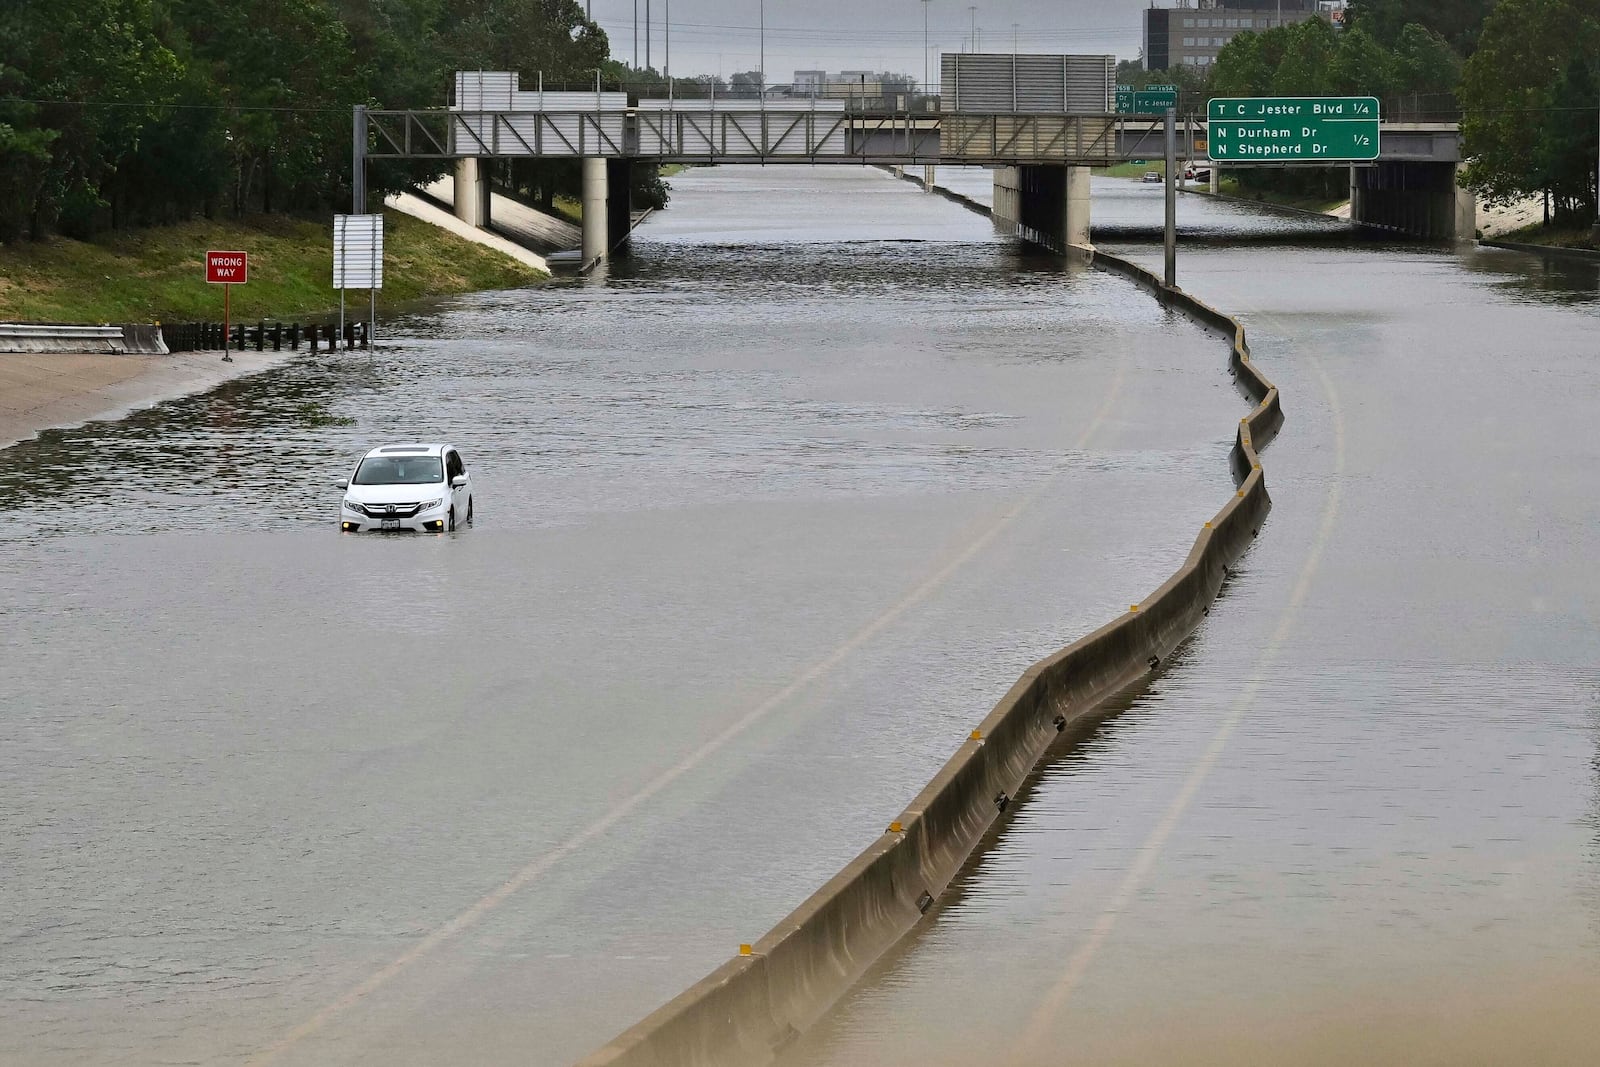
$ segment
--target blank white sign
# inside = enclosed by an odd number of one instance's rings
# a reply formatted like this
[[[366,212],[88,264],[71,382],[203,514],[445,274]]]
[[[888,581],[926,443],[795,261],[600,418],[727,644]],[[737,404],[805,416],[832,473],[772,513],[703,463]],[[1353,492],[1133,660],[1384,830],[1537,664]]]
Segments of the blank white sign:
[[[334,229],[333,288],[338,289],[381,289],[383,285],[383,218],[381,214],[363,214],[359,215],[336,215]]]

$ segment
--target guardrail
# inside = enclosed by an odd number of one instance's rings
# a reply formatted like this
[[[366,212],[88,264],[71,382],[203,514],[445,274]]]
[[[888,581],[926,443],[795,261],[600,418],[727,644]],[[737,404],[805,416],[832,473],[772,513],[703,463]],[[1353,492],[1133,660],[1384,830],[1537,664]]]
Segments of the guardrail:
[[[86,352],[118,354],[126,352],[127,348],[122,327],[106,325],[48,325],[0,323],[0,352],[11,353]]]
[[[1230,371],[1256,406],[1240,421],[1229,459],[1237,489],[1220,511],[1204,524],[1182,566],[1152,594],[1117,619],[1027,670],[928,785],[867,849],[757,942],[740,946],[739,955],[580,1062],[580,1067],[731,1067],[768,1063],[847,991],[872,963],[920,922],[1059,736],[1103,718],[1108,700],[1150,676],[1199,625],[1234,564],[1258,533],[1271,506],[1257,449],[1270,441],[1283,421],[1277,388],[1252,365],[1244,331],[1239,322],[1178,289],[1167,289],[1155,274],[1118,257],[1092,252],[1094,264],[1124,275],[1230,341]]]

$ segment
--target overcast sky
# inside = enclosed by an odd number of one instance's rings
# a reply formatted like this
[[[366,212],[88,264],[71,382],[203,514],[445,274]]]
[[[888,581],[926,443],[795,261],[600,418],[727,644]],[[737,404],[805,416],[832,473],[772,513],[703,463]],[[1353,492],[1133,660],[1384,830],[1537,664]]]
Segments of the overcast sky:
[[[764,0],[766,65],[769,84],[787,83],[796,69],[864,69],[900,71],[921,79],[923,71],[923,0]],[[1137,58],[1142,30],[1142,11],[1150,0],[929,0],[928,39],[931,54],[969,47],[975,2],[980,51],[1010,52],[1015,29],[1018,51],[1040,53],[1114,53],[1120,58]],[[666,12],[671,7],[671,72],[682,77],[702,73],[727,75],[758,66],[761,36],[758,30],[763,0],[648,0],[654,31],[650,57],[657,70],[663,66]],[[579,0],[591,4],[593,16],[607,32],[615,58],[633,61],[634,0]],[[644,0],[639,0],[639,62],[644,64]]]

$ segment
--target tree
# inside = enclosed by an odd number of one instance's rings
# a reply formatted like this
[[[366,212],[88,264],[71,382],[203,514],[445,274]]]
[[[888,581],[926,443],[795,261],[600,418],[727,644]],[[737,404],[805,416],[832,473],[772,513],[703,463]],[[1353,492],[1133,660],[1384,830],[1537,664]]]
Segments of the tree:
[[[1595,201],[1593,180],[1596,145],[1594,110],[1600,74],[1600,0],[1502,0],[1484,25],[1478,49],[1464,66],[1460,94],[1464,110],[1463,131],[1469,164],[1466,183],[1493,201],[1503,202],[1543,192],[1553,195],[1557,218],[1593,217]]]
[[[747,71],[732,74],[729,80],[729,95],[738,98],[757,98],[761,96],[764,86],[763,75],[758,71]]]
[[[1330,24],[1317,17],[1281,29],[1286,36],[1283,55],[1272,78],[1272,96],[1303,96],[1326,95],[1329,91],[1329,69],[1338,47],[1336,36]]]
[[[1443,37],[1419,24],[1411,23],[1403,28],[1394,46],[1396,82],[1398,88],[1404,91],[1427,93],[1452,93],[1460,81],[1462,61]]]
[[[1339,35],[1335,54],[1328,66],[1323,84],[1324,91],[1333,95],[1356,96],[1383,96],[1395,87],[1396,58],[1359,26]]]
[[[1350,6],[1350,23],[1365,30],[1386,47],[1394,48],[1407,25],[1416,25],[1440,37],[1459,55],[1468,56],[1473,52],[1488,14],[1495,6],[1498,0],[1355,0]]]
[[[1211,78],[1211,90],[1214,95],[1228,97],[1244,97],[1269,95],[1278,63],[1268,53],[1269,43],[1278,43],[1272,38],[1282,38],[1282,30],[1272,30],[1265,33],[1245,32],[1236,35],[1222,47],[1213,66]]]

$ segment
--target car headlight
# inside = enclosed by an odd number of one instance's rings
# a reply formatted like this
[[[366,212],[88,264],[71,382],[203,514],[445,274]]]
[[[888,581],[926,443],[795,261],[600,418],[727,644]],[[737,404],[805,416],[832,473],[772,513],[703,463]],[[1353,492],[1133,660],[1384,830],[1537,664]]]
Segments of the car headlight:
[[[439,506],[445,501],[442,497],[422,502],[418,511],[427,511]]]
[[[358,514],[366,514],[366,510],[362,504],[352,499],[346,498],[343,502],[344,508]]]

